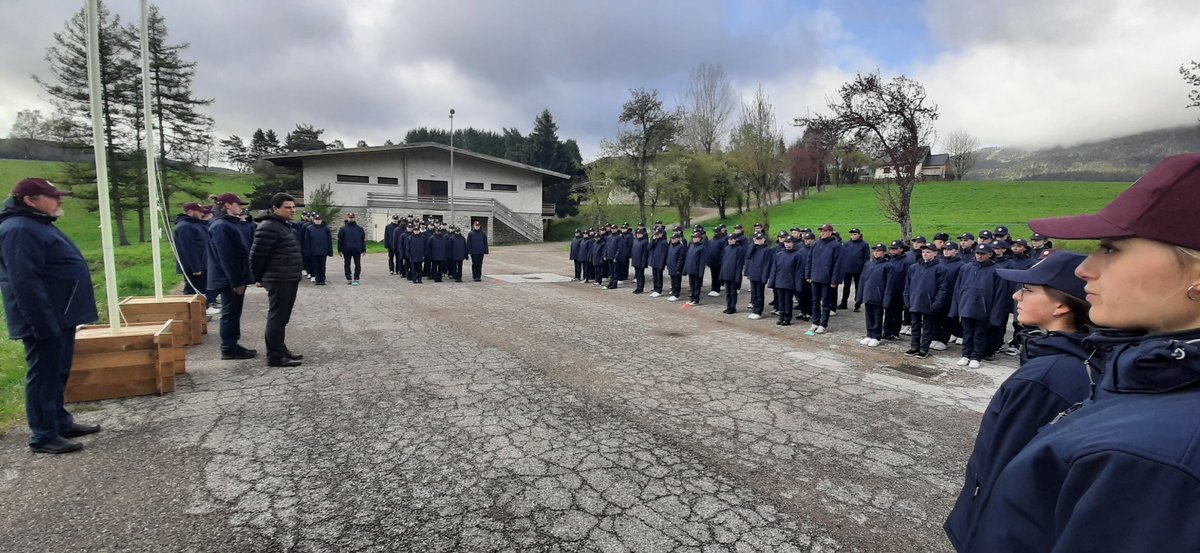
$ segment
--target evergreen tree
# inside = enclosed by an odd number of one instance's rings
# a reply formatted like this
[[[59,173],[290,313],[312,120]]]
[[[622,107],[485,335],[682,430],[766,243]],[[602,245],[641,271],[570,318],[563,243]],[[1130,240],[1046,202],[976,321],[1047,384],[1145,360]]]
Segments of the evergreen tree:
[[[260,127],[252,134],[248,154],[253,160],[257,160],[270,153],[270,150],[265,133]]]
[[[287,134],[283,149],[290,152],[303,151],[324,150],[329,147],[324,141],[320,140],[320,136],[324,131],[324,129],[316,129],[310,124],[297,124],[295,129]]]
[[[264,144],[267,153],[272,154],[279,153],[281,150],[281,146],[278,137],[273,129],[269,129],[265,132],[264,139],[265,137]]]
[[[246,172],[250,170],[252,159],[242,139],[237,135],[232,135],[229,137],[220,141],[219,145],[221,149],[223,157],[235,166],[236,169],[241,172]]]

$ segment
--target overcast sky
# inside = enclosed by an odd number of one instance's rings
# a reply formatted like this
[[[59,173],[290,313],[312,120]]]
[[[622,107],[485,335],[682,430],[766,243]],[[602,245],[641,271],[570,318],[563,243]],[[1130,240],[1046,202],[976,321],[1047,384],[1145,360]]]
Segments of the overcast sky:
[[[680,0],[435,0],[166,0],[159,3],[173,41],[192,44],[185,56],[199,63],[195,87],[197,94],[216,99],[210,110],[219,137],[273,127],[281,136],[301,121],[326,129],[324,138],[378,145],[416,126],[448,126],[448,109],[456,108],[455,126],[529,131],[536,113],[550,108],[564,138],[577,138],[587,159],[596,156],[600,141],[617,133],[616,117],[631,88],[655,89],[673,106],[692,67],[701,62],[721,64],[745,98],[761,84],[775,106],[780,125],[791,139],[799,133],[790,124],[795,117],[824,111],[827,98],[854,73],[878,69],[886,76],[904,74],[923,82],[940,109],[939,134],[964,127],[987,145],[1041,146],[1076,143],[1198,121],[1200,110],[1186,108],[1188,89],[1177,70],[1187,60],[1200,60],[1200,11],[1195,0]],[[81,0],[0,0],[0,133],[7,135],[18,109],[50,109],[32,75],[48,76],[44,57],[53,35],[85,3]],[[137,21],[137,0],[108,0],[109,7],[128,21]]]

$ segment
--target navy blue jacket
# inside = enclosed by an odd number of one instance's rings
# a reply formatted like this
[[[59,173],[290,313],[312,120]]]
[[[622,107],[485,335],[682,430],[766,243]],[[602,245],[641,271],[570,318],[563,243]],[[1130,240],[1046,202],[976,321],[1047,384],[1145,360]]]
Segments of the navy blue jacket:
[[[702,241],[699,243],[691,243],[687,250],[684,266],[684,274],[691,276],[704,276],[706,253],[706,244]]]
[[[871,257],[871,248],[863,239],[845,241],[841,246],[840,261],[841,265],[840,270],[840,274],[861,274],[865,265]]]
[[[1002,469],[1037,435],[1039,429],[1069,407],[1088,398],[1090,384],[1084,361],[1089,355],[1083,347],[1084,334],[1024,334],[1025,339],[1020,368],[1001,384],[984,413],[973,451],[967,465],[964,486],[944,526],[946,532],[955,548],[962,550],[971,532],[979,505],[976,500],[990,492]]]
[[[580,244],[578,260],[585,263],[592,263],[592,255],[595,244],[594,239],[584,238]]]
[[[252,218],[247,218],[245,221],[239,220],[236,227],[247,253],[247,259],[249,254],[257,228],[257,224]]]
[[[384,240],[385,248],[390,251],[395,251],[397,248],[397,236],[400,225],[396,223],[390,223],[385,227],[384,236]]]
[[[447,261],[449,254],[449,239],[447,235],[442,232],[435,232],[429,239],[429,244],[430,260],[436,262]]]
[[[0,214],[0,285],[10,339],[30,338],[47,339],[61,335],[63,331],[99,319],[88,264],[75,244],[53,224],[57,218],[23,206],[15,206],[11,196]]]
[[[650,241],[643,237],[642,239],[635,239],[632,245],[630,256],[632,266],[639,269],[644,268],[648,265],[650,249]]]
[[[722,261],[723,252],[727,245],[727,237],[726,233],[714,233],[713,237],[705,242],[705,264],[710,267],[719,267]]]
[[[909,260],[903,255],[891,259],[886,275],[886,280],[884,294],[884,307],[891,308],[896,308],[903,307],[904,301],[904,292],[907,281],[907,272],[909,269]]]
[[[425,233],[413,233],[408,240],[407,257],[410,261],[417,262],[423,262],[426,258],[426,247],[429,236]]]
[[[362,253],[366,251],[366,244],[365,231],[362,226],[355,223],[348,223],[339,228],[337,239],[337,248],[339,253],[350,253],[348,254]]]
[[[667,260],[667,256],[669,249],[669,243],[666,239],[658,238],[650,241],[648,264],[653,269],[661,270],[666,266]]]
[[[880,306],[884,305],[884,299],[887,282],[888,274],[892,264],[886,255],[878,259],[873,259],[864,265],[859,284],[856,288],[855,303],[864,303]]]
[[[687,245],[682,240],[676,244],[668,244],[666,266],[669,276],[679,276],[683,274],[684,267],[687,253],[689,249]]]
[[[462,235],[457,233],[449,234],[450,248],[450,261],[464,261],[467,257],[467,249],[466,238]]]
[[[785,248],[776,251],[772,265],[773,270],[769,284],[770,288],[796,290],[799,284],[798,277],[803,275],[803,270],[800,264],[801,259],[800,254],[794,249],[790,251]]]
[[[975,263],[967,264],[960,269],[949,314],[952,317],[962,317],[975,319],[988,320],[991,316],[996,306],[997,296],[999,291],[1007,290],[1007,286],[1001,280],[997,274],[995,264],[989,260],[983,263]]]
[[[331,229],[325,224],[310,224],[304,226],[302,246],[306,255],[315,256],[324,256],[329,257],[333,255],[332,234]]]
[[[805,279],[810,280],[814,283],[822,283],[826,284],[841,283],[843,278],[839,268],[842,245],[832,236],[826,239],[817,239],[810,249],[805,271]]]
[[[739,288],[742,280],[745,265],[745,248],[740,241],[735,241],[733,245],[727,245],[723,252],[719,272],[719,279],[726,282],[732,282],[735,288]]]
[[[569,251],[569,260],[576,261],[581,261],[581,244],[585,241],[581,236],[576,236],[571,240]]]
[[[245,223],[235,216],[222,214],[213,218],[209,223],[209,249],[206,261],[207,288],[214,291],[254,284],[249,263],[249,254],[251,243],[245,239],[245,229],[255,230],[255,225]]]
[[[205,271],[209,237],[207,222],[189,216],[185,214],[178,214],[175,220],[175,243],[179,258],[177,273],[183,273],[190,274]]]
[[[952,257],[943,257],[939,258],[938,269],[942,274],[941,281],[941,287],[935,302],[934,309],[936,314],[947,315],[954,297],[957,283],[958,274],[965,265],[962,261],[962,257],[954,256]]]
[[[765,283],[769,280],[773,273],[774,268],[775,250],[766,244],[760,246],[752,244],[747,249],[745,268],[745,274],[750,281],[760,283]]]
[[[1093,335],[1084,340],[1085,348],[1102,350],[1103,374],[1093,398],[1079,409],[1046,426],[1004,467],[989,493],[981,493],[974,532],[968,537],[963,551],[983,552],[1000,551],[1107,551],[1135,553],[1200,551],[1200,477],[1200,417],[1200,333],[1194,330],[1175,334],[1138,337]]]
[[[905,294],[906,304],[910,312],[928,315],[934,314],[936,300],[941,289],[941,280],[942,274],[938,270],[939,262],[936,258],[929,262],[921,261],[910,267],[906,275],[907,285]]]
[[[618,250],[618,255],[617,260],[623,263],[631,259],[633,245],[635,240],[633,233],[628,232],[626,233],[617,235],[622,238],[621,245]]]
[[[300,221],[292,225],[293,233],[296,240],[300,245],[302,253],[302,255],[308,255],[307,249],[305,251],[304,236],[305,232],[308,227],[313,224],[307,221]]]
[[[482,230],[472,230],[466,235],[467,253],[472,256],[479,255],[485,255],[489,253],[487,234]]]
[[[592,263],[597,266],[602,265],[607,259],[605,253],[607,249],[606,240],[603,235],[601,235],[592,242],[591,258]]]
[[[605,261],[614,261],[619,259],[619,251],[624,243],[623,238],[618,234],[610,233],[605,235],[603,240],[604,248],[603,257]]]

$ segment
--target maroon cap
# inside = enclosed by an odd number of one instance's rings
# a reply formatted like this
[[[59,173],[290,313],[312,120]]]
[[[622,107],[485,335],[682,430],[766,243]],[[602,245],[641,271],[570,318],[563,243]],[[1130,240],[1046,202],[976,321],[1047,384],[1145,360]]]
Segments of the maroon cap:
[[[183,204],[182,208],[184,212],[191,211],[201,211],[202,207],[198,203],[194,202],[187,203]]]
[[[1142,238],[1200,250],[1200,232],[1196,232],[1195,211],[1200,202],[1200,154],[1186,154],[1168,158],[1160,162],[1096,214],[1031,220],[1028,225],[1032,231],[1045,236],[1065,239]]]
[[[244,201],[234,193],[228,192],[220,195],[216,197],[215,202],[219,204],[236,203],[244,205],[248,205],[248,202]]]
[[[829,224],[825,224],[820,227],[819,226],[819,230],[824,231],[833,231],[835,230],[833,226]]]
[[[34,196],[41,195],[55,197],[69,196],[73,194],[71,191],[58,189],[46,179],[38,178],[25,178],[20,181],[13,187],[11,196]]]

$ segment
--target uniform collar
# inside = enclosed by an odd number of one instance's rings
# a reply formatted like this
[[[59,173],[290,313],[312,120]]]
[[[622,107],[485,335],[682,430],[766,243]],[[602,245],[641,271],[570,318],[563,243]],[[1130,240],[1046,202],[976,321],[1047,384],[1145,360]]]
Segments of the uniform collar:
[[[1176,333],[1151,335],[1138,335],[1125,332],[1099,331],[1085,339],[1085,346],[1103,359],[1104,375],[1101,386],[1104,391],[1115,393],[1164,393],[1200,383],[1200,328]]]

